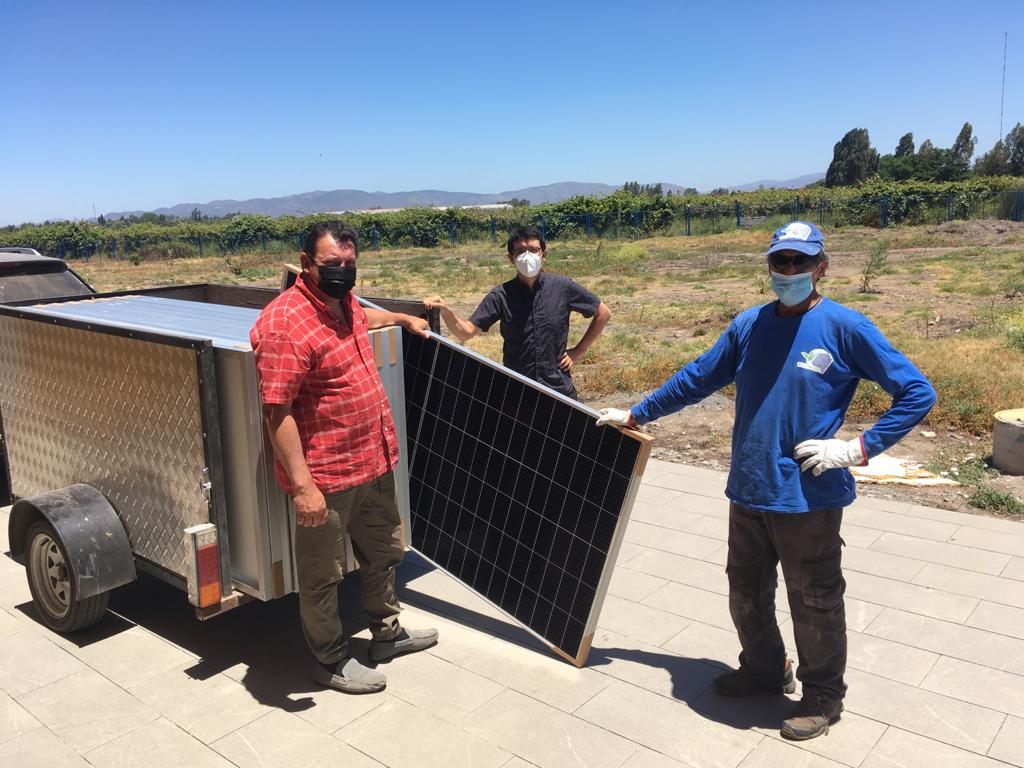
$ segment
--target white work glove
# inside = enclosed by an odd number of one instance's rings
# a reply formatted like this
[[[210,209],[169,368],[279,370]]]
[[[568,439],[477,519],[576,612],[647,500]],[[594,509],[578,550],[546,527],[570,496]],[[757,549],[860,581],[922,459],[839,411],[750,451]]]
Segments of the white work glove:
[[[635,426],[635,421],[633,421],[630,411],[613,408],[605,408],[598,411],[599,415],[596,421],[596,426],[610,425],[628,427]]]
[[[862,441],[859,437],[848,441],[838,439],[810,440],[803,441],[795,446],[794,458],[801,462],[801,471],[813,470],[814,476],[819,476],[826,470],[866,464],[866,458]]]

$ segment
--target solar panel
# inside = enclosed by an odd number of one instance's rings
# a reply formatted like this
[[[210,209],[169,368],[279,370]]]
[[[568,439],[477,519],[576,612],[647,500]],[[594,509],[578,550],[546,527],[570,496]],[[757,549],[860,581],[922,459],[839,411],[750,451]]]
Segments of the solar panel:
[[[425,338],[403,334],[406,418],[409,464],[411,545],[427,558],[489,600],[579,667],[585,663],[603,599],[643,469],[650,451],[651,438],[640,433],[596,426],[594,411],[441,337]]]

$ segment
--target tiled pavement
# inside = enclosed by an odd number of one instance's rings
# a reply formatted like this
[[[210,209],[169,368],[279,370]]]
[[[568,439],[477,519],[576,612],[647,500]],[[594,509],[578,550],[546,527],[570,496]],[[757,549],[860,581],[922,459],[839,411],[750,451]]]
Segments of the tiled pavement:
[[[203,624],[194,619],[180,592],[149,580],[116,591],[110,614],[97,626],[71,637],[57,636],[36,623],[22,566],[0,555],[0,766],[410,766],[593,766],[655,768],[674,766],[939,767],[1024,766],[1024,524],[864,497],[848,510],[844,526],[850,649],[846,714],[826,737],[796,745],[781,740],[776,731],[790,704],[782,696],[739,702],[719,698],[708,689],[712,679],[739,651],[728,613],[724,564],[727,511],[722,473],[651,460],[630,523],[587,668],[578,670],[560,661],[455,581],[411,557],[402,570],[407,625],[441,627],[441,643],[429,652],[400,659],[384,667],[390,680],[385,693],[355,698],[319,688],[308,680],[309,660],[298,625],[295,598],[248,605]],[[353,579],[342,590],[351,614],[358,617]],[[779,622],[791,648],[792,635],[783,595]],[[0,513],[0,552],[6,551],[6,514]],[[365,629],[353,649],[366,651]]]

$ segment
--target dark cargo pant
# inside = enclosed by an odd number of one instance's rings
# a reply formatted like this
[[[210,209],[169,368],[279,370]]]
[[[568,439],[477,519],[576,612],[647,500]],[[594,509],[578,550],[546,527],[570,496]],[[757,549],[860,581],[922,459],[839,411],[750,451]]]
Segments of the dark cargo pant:
[[[730,595],[730,612],[743,649],[739,661],[767,680],[780,680],[783,674],[786,655],[775,612],[775,594],[777,586],[777,564],[781,562],[786,585],[798,654],[797,678],[801,681],[804,695],[821,695],[831,701],[840,701],[847,690],[843,678],[846,669],[847,645],[844,599],[845,584],[841,569],[841,508],[801,513],[778,513],[762,512],[730,504],[730,514],[727,569]]]
[[[398,617],[401,607],[397,598],[395,584],[395,567],[402,561],[404,553],[400,518],[396,504],[394,474],[389,472],[375,480],[338,493],[325,495],[329,514],[326,524],[314,527],[296,526],[295,550],[298,570],[300,619],[308,645],[318,660],[326,664],[333,664],[348,655],[347,641],[343,634],[338,601],[337,587],[343,579],[345,560],[345,533],[349,534],[359,566],[363,607],[369,618],[369,627],[374,639],[391,640],[400,632]]]

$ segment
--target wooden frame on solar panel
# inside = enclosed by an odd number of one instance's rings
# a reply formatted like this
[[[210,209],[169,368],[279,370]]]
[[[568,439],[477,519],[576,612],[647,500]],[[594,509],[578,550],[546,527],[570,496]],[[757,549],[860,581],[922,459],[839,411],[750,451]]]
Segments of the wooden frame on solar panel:
[[[585,664],[607,588],[653,439],[638,431],[595,426],[596,411],[442,337],[424,338],[405,333],[403,337],[404,392],[409,462],[411,545],[423,556],[473,589],[552,648],[554,652],[578,666]]]

